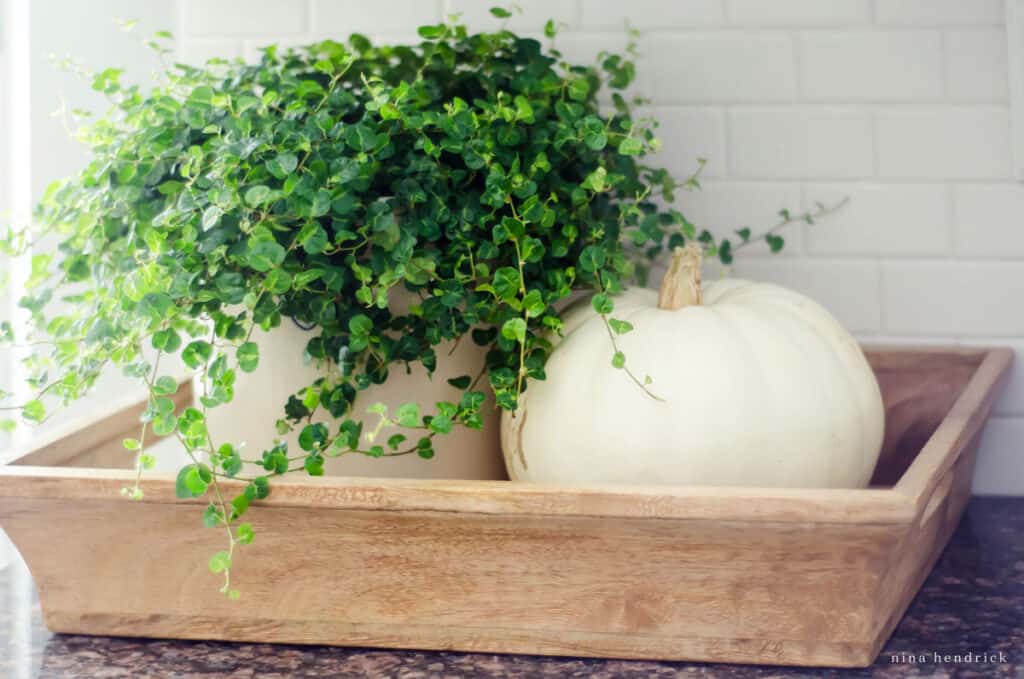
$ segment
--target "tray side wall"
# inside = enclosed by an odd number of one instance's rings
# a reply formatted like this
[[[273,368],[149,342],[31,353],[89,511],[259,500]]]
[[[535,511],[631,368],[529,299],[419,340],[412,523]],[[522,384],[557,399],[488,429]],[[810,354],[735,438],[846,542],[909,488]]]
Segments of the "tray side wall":
[[[243,600],[231,603],[215,592],[218,583],[200,558],[219,549],[221,534],[198,525],[194,506],[143,502],[127,513],[122,502],[0,498],[0,519],[25,556],[39,588],[47,624],[53,631],[92,634],[400,647],[781,664],[863,665],[873,639],[871,593],[877,590],[883,564],[904,530],[899,525],[783,524],[690,520],[527,517],[266,507],[254,509],[253,523],[261,528],[254,547],[244,549],[232,580],[244,593]]]
[[[905,613],[945,548],[961,519],[970,497],[971,484],[981,438],[980,430],[967,445],[925,509],[893,551],[885,570],[875,601],[874,623],[876,628],[873,657],[880,651]]]
[[[1007,380],[1013,355],[1009,350],[995,349],[988,352],[935,431],[895,487],[895,491],[907,497],[917,510],[907,532],[889,556],[874,604],[875,654],[881,649],[904,614],[949,541],[960,520],[969,500],[973,475],[984,427]]]

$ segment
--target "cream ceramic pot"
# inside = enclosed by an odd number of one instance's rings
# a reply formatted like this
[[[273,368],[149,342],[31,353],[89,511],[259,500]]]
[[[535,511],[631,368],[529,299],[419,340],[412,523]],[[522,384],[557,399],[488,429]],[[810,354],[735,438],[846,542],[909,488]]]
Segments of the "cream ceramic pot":
[[[854,488],[866,486],[875,467],[883,438],[884,412],[878,383],[857,342],[821,306],[796,292],[774,285],[724,279],[701,289],[699,250],[677,252],[661,291],[634,289],[616,298],[612,317],[631,323],[635,329],[616,338],[630,372],[640,380],[651,375],[650,396],[623,370],[610,365],[613,351],[605,325],[586,299],[566,312],[564,334],[547,362],[547,380],[529,383],[516,414],[503,413],[502,436],[508,470],[513,479],[543,482]]]
[[[320,374],[314,365],[304,363],[303,356],[305,345],[316,331],[303,331],[285,318],[281,326],[269,332],[255,331],[254,340],[259,344],[261,360],[254,373],[238,373],[233,402],[209,410],[208,423],[215,442],[246,443],[243,457],[257,458],[279,438],[288,442],[290,455],[299,454],[298,431],[280,438],[274,424],[283,416],[283,407],[289,396],[312,383]],[[484,427],[481,432],[457,426],[451,433],[434,437],[436,456],[427,461],[414,454],[374,459],[357,453],[325,459],[325,475],[402,478],[507,479],[501,456],[499,440],[500,420],[491,398],[482,409]],[[359,393],[352,412],[354,419],[364,419],[364,431],[372,429],[378,420],[376,415],[365,414],[366,408],[377,401],[387,404],[392,411],[403,402],[418,402],[426,415],[435,412],[434,402],[445,400],[458,402],[461,392],[447,384],[447,379],[478,372],[484,360],[484,350],[470,341],[462,341],[453,350],[451,343],[437,347],[437,368],[431,380],[423,367],[416,364],[407,375],[403,365],[392,366],[388,380]],[[375,441],[383,444],[389,436],[402,430],[388,427],[382,430]],[[327,415],[313,420],[327,423],[335,433],[338,424]],[[414,444],[415,436],[407,433]]]

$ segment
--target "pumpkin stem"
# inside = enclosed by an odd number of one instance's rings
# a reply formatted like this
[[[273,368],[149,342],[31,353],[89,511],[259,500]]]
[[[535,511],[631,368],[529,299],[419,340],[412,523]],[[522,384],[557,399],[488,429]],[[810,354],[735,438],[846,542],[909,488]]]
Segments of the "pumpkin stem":
[[[703,250],[699,244],[691,243],[683,247],[677,247],[673,250],[671,262],[661,284],[658,301],[658,308],[666,310],[676,310],[692,305],[700,305],[702,301],[701,280],[701,267]]]

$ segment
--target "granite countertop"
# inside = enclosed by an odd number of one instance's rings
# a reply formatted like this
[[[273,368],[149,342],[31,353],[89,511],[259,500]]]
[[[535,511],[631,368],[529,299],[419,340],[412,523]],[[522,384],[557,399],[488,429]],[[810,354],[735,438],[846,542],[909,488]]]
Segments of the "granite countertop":
[[[792,677],[1012,677],[1024,679],[1024,498],[974,498],[950,544],[873,667],[865,670],[832,670],[494,655],[174,641],[54,635],[44,629],[31,579],[19,562],[0,570],[0,676],[5,679],[75,677],[94,679],[121,677],[416,677],[609,677],[771,677],[777,679]]]

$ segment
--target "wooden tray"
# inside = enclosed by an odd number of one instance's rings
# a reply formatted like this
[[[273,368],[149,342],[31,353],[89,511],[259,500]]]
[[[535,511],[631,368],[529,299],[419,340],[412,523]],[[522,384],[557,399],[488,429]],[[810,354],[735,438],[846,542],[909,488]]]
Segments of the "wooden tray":
[[[1008,349],[871,349],[868,354],[882,385],[888,420],[883,454],[872,489],[838,490],[673,487],[561,487],[495,482],[327,478],[281,481],[250,517],[258,531],[257,544],[245,549],[232,575],[244,597],[235,603],[217,595],[218,580],[207,571],[206,558],[221,547],[222,532],[202,528],[196,502],[175,499],[171,474],[144,480],[145,501],[135,504],[118,496],[133,471],[97,468],[131,464],[119,441],[137,430],[138,403],[54,436],[0,467],[0,523],[20,549],[37,582],[46,623],[54,632],[111,635],[776,664],[864,666],[872,662],[941,552],[967,501],[981,431],[1013,357]]]

